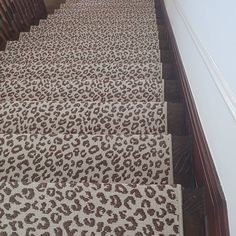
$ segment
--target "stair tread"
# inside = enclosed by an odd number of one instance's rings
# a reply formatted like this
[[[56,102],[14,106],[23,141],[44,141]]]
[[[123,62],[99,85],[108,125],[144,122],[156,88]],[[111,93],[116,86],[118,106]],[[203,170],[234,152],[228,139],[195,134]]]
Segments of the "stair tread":
[[[88,40],[90,41],[99,42],[101,36],[106,41],[117,41],[122,39],[128,41],[128,40],[134,43],[137,42],[138,44],[141,40],[145,40],[148,44],[147,36],[152,43],[158,42],[158,29],[141,30],[143,29],[137,30],[129,30],[115,29],[111,30],[107,29],[97,29],[96,32],[89,29],[81,31],[70,30],[72,31],[67,30],[66,32],[59,31],[56,29],[50,32],[45,31],[45,33],[40,33],[43,31],[35,32],[27,32],[22,34],[18,42],[30,42],[35,40],[40,41],[43,39],[49,40],[47,41],[54,40],[61,41],[69,39],[69,36],[71,36],[70,41],[78,41],[82,43]],[[9,42],[15,42],[14,40]]]
[[[47,20],[50,20],[57,19],[57,17],[60,17],[60,20],[65,19],[68,17],[71,18],[75,18],[83,20],[92,20],[94,15],[97,19],[105,19],[103,18],[110,19],[115,19],[113,18],[119,19],[117,18],[124,19],[131,19],[129,18],[135,19],[141,17],[146,17],[146,19],[148,19],[152,20],[156,18],[155,11],[148,9],[144,9],[138,10],[134,9],[130,10],[128,9],[120,11],[119,12],[117,8],[115,11],[111,10],[95,10],[83,11],[79,11],[76,9],[68,9],[64,10],[60,10],[53,14],[48,16]]]
[[[0,89],[1,102],[12,100],[16,100],[20,101],[31,100],[38,101],[42,100],[51,101],[55,101],[59,100],[64,101],[70,100],[80,102],[132,102],[164,102],[164,83],[154,79],[143,79],[139,80],[123,79],[118,80],[118,79],[113,80],[105,79],[89,79],[85,80],[71,79],[67,80],[51,79],[13,79],[9,80],[3,80]]]
[[[120,8],[112,8],[112,7],[108,9],[104,8],[90,8],[86,9],[76,8],[58,9],[53,13],[55,14],[48,15],[48,19],[55,18],[58,16],[68,15],[72,15],[80,17],[84,17],[101,16],[120,17],[118,16],[129,17],[135,19],[134,17],[145,15],[149,18],[156,18],[156,12],[154,8],[152,6],[144,5],[145,6],[138,7],[134,7],[130,8],[126,7]]]
[[[0,107],[0,133],[38,133],[42,134],[57,133],[93,134],[144,134],[167,133],[167,103],[100,103],[56,102],[35,102],[31,101],[23,102],[17,102],[12,102],[2,103]]]
[[[75,4],[69,3],[65,4],[61,4],[59,9],[55,9],[54,14],[58,12],[63,12],[69,10],[76,10],[80,12],[89,11],[94,11],[99,10],[103,11],[114,10],[114,4],[102,5],[103,4],[92,5],[88,6],[74,3]],[[136,9],[140,10],[143,9],[151,9],[154,11],[153,6],[154,8],[154,4],[152,3],[141,3],[137,5],[134,6],[134,5],[130,3],[126,4],[128,3],[123,4],[121,3],[119,4],[115,4],[115,8],[118,10],[123,10],[121,11]]]
[[[124,19],[110,18],[98,19],[94,18],[82,19],[76,19],[78,18],[71,16],[73,17],[69,17],[61,19],[56,18],[44,20],[45,19],[40,20],[39,23],[40,26],[48,25],[67,24],[71,24],[71,22],[85,24],[93,24],[95,21],[97,25],[98,24],[106,24],[108,23],[112,25],[112,24],[117,23],[127,24],[131,24],[134,22],[138,23],[141,22],[145,22],[149,24],[157,24],[157,23],[156,19],[147,19],[146,16],[143,16],[135,19],[129,18]]]
[[[41,50],[15,50],[0,52],[0,59],[3,65],[10,63],[27,63],[36,62],[41,64],[44,63],[72,63],[87,64],[92,63],[90,64],[112,63],[110,64],[119,63],[156,63],[160,62],[160,52],[151,50],[111,50],[101,51],[91,50],[87,52],[79,50],[65,50],[61,49],[60,51],[51,49],[46,51],[41,48]]]
[[[39,31],[43,33],[49,31],[47,30],[56,29],[58,32],[69,29],[77,31],[80,29],[82,30],[85,29],[95,30],[97,28],[104,29],[110,29],[114,28],[119,29],[119,28],[126,29],[130,27],[134,29],[143,29],[154,28],[154,29],[158,28],[156,22],[150,23],[152,22],[134,22],[136,21],[130,22],[133,24],[129,24],[118,22],[114,22],[110,23],[108,22],[105,24],[99,24],[99,22],[94,22],[86,24],[85,23],[77,22],[70,21],[68,24],[68,22],[53,24],[44,25],[32,26],[30,30],[32,32],[31,33]]]
[[[46,135],[38,134],[0,134],[1,156],[0,181],[24,181],[28,182],[35,181],[45,181],[49,182],[62,181],[67,181],[104,182],[108,183],[115,182],[149,184],[173,184],[173,173],[171,135],[90,135],[68,134],[50,134]]]
[[[75,37],[79,36],[78,35],[87,33],[87,32],[96,34],[101,33],[129,33],[129,32],[133,33],[133,34],[137,32],[140,33],[158,33],[158,27],[154,25],[147,26],[145,25],[138,26],[134,25],[124,25],[118,26],[120,25],[115,25],[112,29],[108,24],[101,28],[101,25],[81,25],[81,24],[76,27],[67,27],[66,31],[64,26],[63,28],[57,27],[49,27],[49,31],[46,27],[31,27],[31,28],[30,32],[22,32],[20,35],[20,39],[25,38],[26,38],[38,35],[39,36],[56,35],[60,36],[69,34]]]
[[[31,183],[27,185],[23,183],[1,183],[0,188],[0,193],[4,196],[5,202],[3,208],[2,221],[10,223],[2,225],[2,232],[14,233],[16,228],[18,234],[25,235],[28,231],[33,232],[32,229],[37,229],[37,235],[41,234],[57,232],[62,235],[66,234],[73,229],[73,233],[77,235],[82,235],[86,234],[93,235],[103,234],[116,235],[143,235],[147,232],[152,232],[159,235],[173,235],[177,236],[182,235],[183,230],[182,219],[182,199],[180,186],[159,186],[153,185],[147,186],[139,185],[76,183],[67,183],[58,184],[50,183]],[[9,220],[8,215],[14,215],[14,219]],[[10,194],[5,193],[10,191]]]
[[[81,50],[85,51],[94,50],[102,51],[115,49],[118,50],[155,50],[159,51],[159,43],[157,34],[151,35],[130,35],[126,34],[122,35],[121,34],[115,35],[116,34],[111,35],[107,34],[97,35],[93,34],[79,35],[78,37],[73,34],[70,36],[69,34],[57,37],[57,35],[49,36],[44,37],[44,36],[39,37],[35,36],[36,37],[30,36],[32,37],[26,39],[22,39],[19,41],[9,41],[6,46],[6,50],[25,50],[23,49],[32,50],[40,50],[44,47],[44,50],[59,50],[61,49],[66,50],[70,50],[72,49],[77,50]],[[138,36],[140,40],[135,40]],[[106,37],[106,39],[102,38]]]
[[[154,1],[128,1],[129,2],[121,1],[114,1],[100,2],[92,1],[86,2],[74,1],[69,1],[67,0],[66,2],[61,4],[61,8],[68,7],[73,6],[71,5],[76,5],[81,7],[85,7],[102,6],[111,6],[111,5],[115,7],[131,5],[131,4],[136,7],[143,5],[150,5],[154,7]],[[135,4],[133,3],[135,2]]]
[[[32,63],[28,64],[18,63],[11,63],[4,65],[0,65],[0,84],[6,82],[6,80],[13,79],[23,80],[24,79],[66,79],[64,80],[73,79],[85,80],[90,79],[122,79],[129,80],[152,79],[156,79],[158,83],[162,83],[162,63],[121,63],[113,64],[109,63],[95,64],[61,63],[54,63],[46,64]]]
[[[65,9],[65,8],[56,9],[54,12],[54,14],[48,16],[50,16],[57,15],[63,13],[73,13],[83,15],[87,15],[91,13],[100,14],[130,14],[128,13],[135,14],[140,14],[151,13],[151,14],[155,13],[155,8],[154,10],[153,5],[144,5],[136,6],[130,5],[130,7],[127,6],[129,5],[124,6],[120,6],[115,8],[113,7],[107,8],[101,7],[103,8],[96,8],[90,7],[86,9],[84,9],[77,5],[77,7],[75,7],[76,5],[72,6]]]

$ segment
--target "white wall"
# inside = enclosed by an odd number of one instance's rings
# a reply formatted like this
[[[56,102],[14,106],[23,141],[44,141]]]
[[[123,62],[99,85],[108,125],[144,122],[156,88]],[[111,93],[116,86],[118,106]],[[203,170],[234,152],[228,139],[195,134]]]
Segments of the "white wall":
[[[168,14],[170,18],[188,77],[191,88],[197,107],[199,114],[220,179],[227,200],[231,236],[236,236],[236,98],[236,6],[236,0],[230,0],[226,1],[218,0],[206,0],[202,1],[190,0],[165,0]]]

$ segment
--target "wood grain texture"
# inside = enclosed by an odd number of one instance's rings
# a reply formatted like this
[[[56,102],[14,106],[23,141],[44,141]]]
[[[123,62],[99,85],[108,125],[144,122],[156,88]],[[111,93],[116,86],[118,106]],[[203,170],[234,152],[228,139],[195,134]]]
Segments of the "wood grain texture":
[[[5,50],[6,40],[17,40],[20,32],[25,32],[29,31],[31,25],[37,25],[40,18],[46,18],[46,9],[43,0],[0,0],[0,50]]]
[[[192,165],[192,140],[190,136],[174,136],[176,135],[172,136],[172,152],[173,158],[174,176],[174,180],[176,184],[181,184],[184,188],[188,188],[193,189],[195,186],[193,170]]]

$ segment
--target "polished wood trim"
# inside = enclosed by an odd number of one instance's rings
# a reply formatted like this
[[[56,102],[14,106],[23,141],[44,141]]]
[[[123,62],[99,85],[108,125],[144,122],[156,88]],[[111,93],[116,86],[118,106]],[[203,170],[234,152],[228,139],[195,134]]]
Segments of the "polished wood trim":
[[[225,198],[210,151],[206,139],[199,117],[194,100],[183,65],[174,35],[163,0],[156,0],[161,8],[161,14],[163,14],[163,19],[167,27],[167,31],[168,37],[173,54],[173,63],[175,67],[176,79],[179,80],[181,86],[182,99],[186,108],[186,117],[188,134],[193,137],[193,164],[195,176],[196,188],[204,188],[205,195],[205,212],[206,210],[205,232],[207,236],[229,236],[229,228],[227,212],[227,206]]]
[[[187,236],[198,236],[205,235],[205,231],[204,227],[202,227],[204,224],[204,211],[205,207],[204,196],[204,190],[200,188],[195,188],[197,189],[183,189],[182,194],[183,198],[183,211],[184,231],[184,235]]]
[[[39,19],[47,17],[46,8],[43,0],[0,0],[0,19],[1,23],[0,28],[1,35],[0,46],[0,50],[3,50],[5,48],[6,40],[17,40],[19,36],[20,32],[29,31],[31,25],[39,23]]]

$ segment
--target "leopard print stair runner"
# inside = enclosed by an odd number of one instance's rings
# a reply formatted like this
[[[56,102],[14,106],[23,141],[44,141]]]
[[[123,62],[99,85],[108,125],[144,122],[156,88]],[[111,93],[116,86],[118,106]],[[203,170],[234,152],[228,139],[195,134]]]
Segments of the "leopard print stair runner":
[[[133,64],[138,63],[142,64],[149,63],[160,63],[160,51],[144,50],[113,50],[101,51],[91,50],[87,51],[75,50],[73,47],[69,50],[64,50],[62,47],[60,50],[56,49],[49,50],[45,45],[46,50],[42,47],[40,51],[34,50],[11,50],[3,52],[0,52],[0,59],[3,65],[11,63],[37,63],[41,64],[60,63],[64,63],[95,64],[118,64],[122,63],[129,64],[127,63]]]
[[[0,53],[0,235],[30,236],[97,236],[101,235],[114,236],[183,236],[182,190],[180,185],[174,185],[179,176],[176,172],[176,160],[182,160],[176,147],[178,137],[173,136],[167,132],[174,130],[173,118],[175,114],[177,118],[182,111],[179,105],[165,102],[166,92],[174,93],[173,81],[164,81],[167,65],[162,63],[163,55],[160,46],[155,4],[153,0],[67,0],[55,13],[40,21],[38,26],[33,26],[29,32],[21,33],[19,40],[8,43],[5,51]]]
[[[27,102],[14,102],[1,103],[0,110],[0,133],[38,133],[42,134],[57,133],[91,134],[124,134],[128,135],[133,134],[144,134],[167,133],[167,104],[165,103],[110,103],[94,103],[50,102],[35,102],[31,101]]]
[[[91,1],[83,0],[67,0],[64,4],[64,5],[77,4],[82,5],[91,6],[95,4],[98,5],[103,4],[105,5],[114,4],[115,6],[121,4],[133,4],[133,7],[135,7],[140,4],[154,4],[154,1],[152,0],[128,0],[130,1],[124,0],[89,0]]]
[[[21,181],[25,182],[38,181],[55,182],[59,181],[96,182],[103,182],[108,183],[112,182],[123,183],[156,184],[173,184],[173,171],[172,156],[171,135],[90,135],[68,134],[51,134],[47,135],[35,134],[0,134],[0,152],[2,159],[0,163],[0,181]]]
[[[101,24],[99,25],[108,24],[112,25],[115,24],[131,24],[135,23],[137,24],[141,23],[152,24],[157,24],[157,23],[156,19],[152,18],[146,18],[145,14],[144,16],[140,16],[135,18],[137,19],[128,18],[130,17],[124,18],[115,18],[117,17],[101,18],[97,19],[92,17],[89,17],[85,19],[83,18],[79,19],[75,16],[69,16],[65,18],[59,19],[61,18],[46,19],[48,20],[42,19],[39,22],[39,26],[44,26],[51,25],[51,26],[63,24],[71,24],[73,21],[73,24],[79,24],[77,23],[84,24]]]
[[[131,31],[138,31],[142,30],[145,32],[151,29],[155,30],[155,33],[158,28],[158,27],[156,23],[144,22],[137,22],[133,21],[128,24],[124,22],[115,22],[111,23],[107,22],[104,26],[104,24],[99,24],[99,22],[95,22],[86,24],[80,22],[76,22],[71,21],[67,22],[62,22],[64,23],[57,22],[57,24],[52,24],[40,26],[32,26],[30,32],[24,32],[20,34],[33,34],[36,32],[40,32],[40,34],[59,33],[65,33],[66,35],[67,30],[70,31],[78,32],[84,32],[88,31],[93,32],[97,30],[101,31],[114,30],[119,32],[122,31],[128,31],[129,28]]]
[[[138,28],[134,27],[124,26],[119,27],[115,25],[114,25],[112,29],[109,27],[100,28],[100,27],[96,25],[91,25],[93,26],[87,25],[88,26],[82,25],[85,27],[76,26],[73,28],[65,26],[61,28],[62,27],[56,27],[56,26],[52,28],[48,27],[41,27],[43,28],[38,27],[37,30],[31,28],[31,32],[22,32],[19,37],[19,41],[29,40],[34,38],[37,39],[36,36],[42,38],[47,37],[48,41],[52,37],[53,37],[57,36],[59,39],[64,37],[65,36],[69,35],[73,38],[80,37],[80,35],[103,35],[105,36],[110,35],[109,38],[112,38],[113,33],[117,35],[118,36],[125,36],[125,34],[132,36],[132,34],[141,37],[147,36],[151,36],[150,37],[150,40],[154,40],[151,37],[152,35],[157,36],[155,39],[158,42],[158,31],[157,27],[153,26],[147,27],[144,25],[140,27],[140,25]],[[95,37],[94,41],[98,41]],[[139,42],[139,38],[135,39]],[[129,42],[128,38],[126,42]],[[84,40],[81,38],[82,41],[86,41]]]
[[[56,35],[42,36],[37,38],[37,36],[26,39],[22,39],[19,41],[9,41],[6,46],[6,50],[40,50],[44,47],[44,50],[69,50],[74,49],[78,51],[88,51],[95,50],[99,51],[114,50],[128,50],[132,51],[139,50],[148,50],[159,51],[159,43],[157,39],[157,34],[137,35],[130,35],[126,34],[122,35],[121,34],[105,35],[92,35],[86,34],[83,38],[83,35],[79,35],[78,37],[67,35],[58,36]],[[139,41],[134,39],[139,36]],[[104,47],[101,46],[104,44]]]
[[[18,182],[12,182],[8,183],[0,183],[0,203],[4,203],[3,207],[0,213],[1,219],[1,232],[11,235],[13,234],[18,236],[23,235],[119,235],[169,235],[178,236],[182,235],[183,230],[182,226],[181,193],[180,186],[135,185],[117,184],[67,183],[58,184],[50,183],[34,183],[26,184]]]
[[[49,64],[36,63],[26,64],[22,64],[13,63],[5,65],[0,65],[0,83],[3,83],[11,79],[17,79],[16,84],[19,80],[26,79],[55,79],[62,80],[77,79],[81,81],[86,80],[107,79],[122,80],[120,79],[129,80],[133,80],[156,79],[157,83],[162,83],[162,63],[141,63],[129,64],[123,63],[111,64],[107,63],[93,64],[80,64],[76,63],[64,64],[55,64],[57,63]]]
[[[107,79],[90,79],[86,80],[72,79],[67,80],[47,79],[11,79],[0,81],[3,86],[0,89],[1,102],[6,101],[25,101],[29,100],[38,101],[65,101],[90,102],[164,102],[164,87],[163,83],[159,82],[155,79],[145,79],[139,80],[123,79],[119,80],[117,79],[113,80]]]

